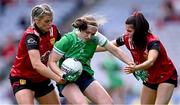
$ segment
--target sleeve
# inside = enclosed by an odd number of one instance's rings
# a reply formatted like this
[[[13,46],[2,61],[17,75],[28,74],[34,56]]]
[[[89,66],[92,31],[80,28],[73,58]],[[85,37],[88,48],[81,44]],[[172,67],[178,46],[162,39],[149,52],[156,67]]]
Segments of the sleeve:
[[[148,51],[154,49],[158,51],[160,51],[160,42],[158,41],[152,41],[154,42],[150,42],[147,47]]]
[[[97,32],[95,36],[97,37],[98,41],[98,45],[101,45],[99,46],[104,47],[109,41],[105,36],[98,32]]]
[[[123,36],[121,36],[117,38],[116,41],[117,45],[120,46],[124,45],[124,41]]]
[[[28,50],[35,49],[39,49],[39,40],[38,36],[37,36],[33,34],[28,34],[25,39],[25,43],[26,47]]]
[[[63,36],[61,39],[54,44],[53,51],[54,51],[58,54],[63,56],[65,53],[66,52],[67,52],[70,47],[71,43],[69,43],[69,41],[67,37],[68,36]]]

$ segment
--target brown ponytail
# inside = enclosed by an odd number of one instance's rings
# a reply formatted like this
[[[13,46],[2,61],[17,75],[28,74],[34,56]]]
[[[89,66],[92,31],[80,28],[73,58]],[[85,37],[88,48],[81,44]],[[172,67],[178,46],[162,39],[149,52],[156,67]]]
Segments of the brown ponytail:
[[[75,20],[72,24],[73,27],[77,28],[81,31],[88,29],[87,28],[87,23],[82,19],[79,18]]]

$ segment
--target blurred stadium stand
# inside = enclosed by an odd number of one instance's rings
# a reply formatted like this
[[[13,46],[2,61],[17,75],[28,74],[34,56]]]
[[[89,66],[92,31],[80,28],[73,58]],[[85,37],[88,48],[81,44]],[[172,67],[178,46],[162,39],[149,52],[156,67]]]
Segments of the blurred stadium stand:
[[[86,13],[95,14],[106,17],[108,22],[101,27],[101,31],[107,36],[107,38],[111,40],[121,35],[124,31],[124,23],[127,17],[135,10],[139,10],[144,13],[150,23],[151,31],[158,36],[163,43],[169,55],[177,68],[178,74],[180,73],[180,47],[179,43],[180,35],[179,36],[180,30],[180,22],[175,22],[161,23],[161,28],[157,23],[161,14],[161,5],[164,0],[158,0],[154,1],[152,0],[93,0],[93,2],[89,0],[9,0],[14,2],[11,4],[7,5],[7,7],[3,14],[0,14],[0,54],[2,54],[2,49],[6,46],[10,35],[17,43],[20,38],[24,29],[18,25],[19,24],[21,17],[26,17],[29,25],[30,15],[30,11],[32,7],[36,4],[43,3],[47,3],[53,7],[55,15],[54,20],[55,24],[59,26],[63,33],[71,28],[70,24],[72,20],[78,15],[82,15]],[[7,76],[9,69],[12,65],[12,62],[8,61],[5,57],[1,56],[0,57],[0,105],[7,104],[15,104],[14,99]],[[139,90],[141,86],[141,82],[134,79],[133,75],[127,75],[123,74],[124,80],[126,84],[126,88],[127,92],[126,101],[127,104],[135,104],[139,103]],[[95,78],[99,81],[106,87],[107,85],[107,81],[105,75],[102,71],[100,65],[103,59],[102,58],[102,54],[104,54],[103,56],[106,56],[106,52],[101,53],[96,53],[92,61],[92,65],[95,71]],[[173,97],[171,101],[172,104],[180,104],[180,89],[176,87]],[[122,47],[122,49],[130,55],[126,48]],[[9,58],[14,57],[13,53]],[[92,5],[88,8],[87,10],[87,5]],[[123,63],[119,61],[120,65]],[[68,26],[65,25],[68,23]]]

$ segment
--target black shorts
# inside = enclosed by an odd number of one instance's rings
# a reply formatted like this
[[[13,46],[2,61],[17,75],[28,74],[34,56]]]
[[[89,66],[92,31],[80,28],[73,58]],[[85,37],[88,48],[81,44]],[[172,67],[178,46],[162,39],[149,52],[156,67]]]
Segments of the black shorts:
[[[78,85],[82,93],[83,93],[86,88],[96,79],[92,78],[94,77],[90,75],[90,74],[83,70],[82,74],[81,75],[74,83]],[[63,97],[62,92],[62,91],[64,88],[68,83],[68,82],[64,84],[56,84],[57,87],[59,91],[59,94],[62,98]]]
[[[142,84],[152,89],[157,90],[158,87],[160,83],[154,84],[142,82],[144,83]],[[161,83],[169,83],[175,85],[176,88],[177,86],[177,80],[174,80],[170,78],[170,79],[167,80]]]
[[[51,84],[51,80],[44,81],[39,83],[34,83],[31,81],[27,79],[16,77],[11,77],[10,75],[10,80],[14,95],[17,94],[15,93],[23,89],[29,89],[35,92],[35,97],[40,97],[45,95],[49,93],[53,90],[54,90],[54,87],[52,83]]]

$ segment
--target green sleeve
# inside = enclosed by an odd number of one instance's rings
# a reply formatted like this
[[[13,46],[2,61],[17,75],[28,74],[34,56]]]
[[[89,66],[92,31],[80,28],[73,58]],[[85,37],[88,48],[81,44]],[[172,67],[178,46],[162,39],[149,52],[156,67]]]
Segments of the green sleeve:
[[[95,35],[98,39],[98,45],[101,45],[99,46],[103,47],[108,43],[108,39],[103,35],[100,33],[98,31]]]
[[[64,55],[66,53],[64,52],[68,52],[66,51],[70,48],[70,44],[71,45],[69,40],[68,39],[66,35],[64,36],[58,41],[54,44],[53,51],[54,51],[60,55]]]

